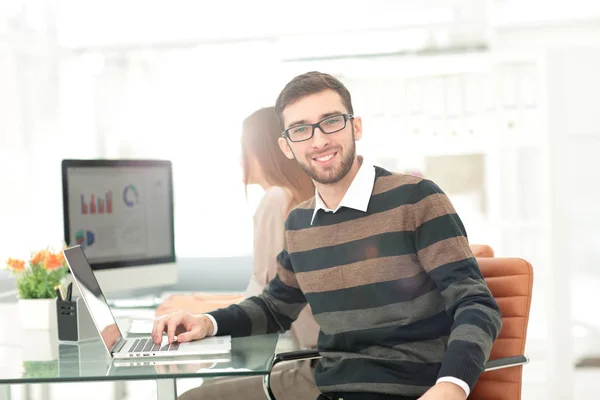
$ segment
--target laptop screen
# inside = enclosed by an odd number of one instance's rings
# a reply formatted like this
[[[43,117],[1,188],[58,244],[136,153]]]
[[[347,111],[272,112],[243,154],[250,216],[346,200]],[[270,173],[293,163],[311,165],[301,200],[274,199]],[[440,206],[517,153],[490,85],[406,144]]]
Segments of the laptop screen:
[[[121,340],[122,335],[117,325],[113,315],[108,305],[96,278],[87,259],[81,246],[77,245],[63,250],[67,263],[72,273],[73,277],[86,304],[92,319],[109,353],[114,345]]]

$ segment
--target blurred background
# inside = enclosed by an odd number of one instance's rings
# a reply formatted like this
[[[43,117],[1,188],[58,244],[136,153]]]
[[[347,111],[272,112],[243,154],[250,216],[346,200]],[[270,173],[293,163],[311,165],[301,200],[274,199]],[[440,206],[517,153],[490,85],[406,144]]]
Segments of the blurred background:
[[[419,173],[437,182],[449,195],[465,223],[471,243],[488,243],[500,257],[523,257],[532,263],[536,275],[526,354],[533,360],[525,369],[524,399],[585,399],[596,397],[600,386],[600,206],[600,167],[597,160],[600,149],[600,2],[576,0],[424,0],[418,1],[344,0],[288,2],[268,0],[203,2],[190,0],[150,1],[123,0],[2,0],[0,6],[0,259],[23,255],[49,243],[60,244],[63,236],[60,161],[65,158],[158,158],[172,160],[174,172],[177,256],[186,259],[247,258],[252,252],[252,213],[261,192],[254,187],[245,198],[239,162],[241,121],[257,108],[272,105],[284,84],[295,75],[315,69],[339,77],[351,90],[356,115],[363,117],[365,135],[357,150],[377,164],[396,171]],[[0,270],[0,281],[10,282],[9,274]],[[221,271],[225,280],[235,269]]]

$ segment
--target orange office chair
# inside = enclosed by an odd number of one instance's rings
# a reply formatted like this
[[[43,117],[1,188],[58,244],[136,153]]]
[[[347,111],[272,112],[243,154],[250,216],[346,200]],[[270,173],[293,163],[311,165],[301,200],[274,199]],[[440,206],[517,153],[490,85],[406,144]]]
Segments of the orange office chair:
[[[486,365],[486,370],[480,377],[469,397],[470,400],[520,400],[522,383],[522,365],[527,363],[528,359],[524,355],[528,320],[532,295],[533,273],[531,264],[523,259],[515,258],[488,258],[477,258],[481,272],[492,294],[500,307],[503,325],[498,337],[492,347],[490,358]],[[317,350],[301,350],[276,354],[271,363],[271,367],[280,362],[321,358]],[[263,383],[268,399],[276,399],[270,387],[270,375],[266,375]]]
[[[491,258],[495,255],[493,250],[491,246],[483,244],[471,244],[470,247],[474,257],[479,258]]]
[[[531,264],[522,259],[514,258],[482,258],[477,260],[485,280],[501,310],[503,326],[497,339],[492,346],[490,357],[486,370],[480,377],[472,393],[469,398],[473,400],[520,400],[522,384],[522,365],[528,360],[524,356],[520,365],[504,365],[497,368],[490,364],[502,359],[519,357],[525,352],[526,336],[532,295],[533,277],[533,270]]]

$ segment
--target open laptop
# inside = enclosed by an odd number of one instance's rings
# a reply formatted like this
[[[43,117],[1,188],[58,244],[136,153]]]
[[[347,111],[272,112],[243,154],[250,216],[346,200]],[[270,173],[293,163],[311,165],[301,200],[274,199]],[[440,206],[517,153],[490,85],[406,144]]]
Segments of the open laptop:
[[[113,358],[119,359],[137,357],[160,357],[191,356],[228,353],[231,349],[231,336],[211,337],[196,341],[181,343],[176,342],[169,344],[166,335],[160,345],[155,344],[150,336],[144,337],[127,338],[123,337],[84,252],[81,246],[78,245],[62,250],[76,285],[89,311],[90,315],[106,349]]]

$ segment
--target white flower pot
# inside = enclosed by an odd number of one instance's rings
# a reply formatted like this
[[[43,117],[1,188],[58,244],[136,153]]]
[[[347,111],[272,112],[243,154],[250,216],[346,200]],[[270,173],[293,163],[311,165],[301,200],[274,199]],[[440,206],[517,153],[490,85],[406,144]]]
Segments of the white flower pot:
[[[25,330],[32,330],[57,331],[56,299],[18,299],[18,305],[22,329]]]

